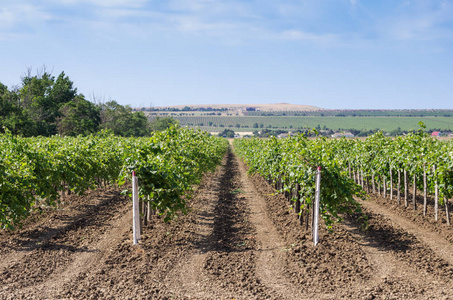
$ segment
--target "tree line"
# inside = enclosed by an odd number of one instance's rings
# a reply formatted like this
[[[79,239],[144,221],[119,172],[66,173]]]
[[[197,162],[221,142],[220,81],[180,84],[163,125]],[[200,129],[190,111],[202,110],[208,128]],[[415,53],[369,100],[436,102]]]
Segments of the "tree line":
[[[94,103],[86,99],[84,95],[78,92],[74,84],[63,71],[56,77],[45,70],[39,71],[33,76],[29,68],[27,74],[23,75],[20,84],[14,87],[10,88],[0,82],[0,134],[8,130],[13,134],[26,137],[35,136],[51,136],[57,134],[68,136],[86,135],[106,130],[120,136],[147,136],[154,130],[164,129],[176,120],[158,119],[151,124],[143,112],[134,112],[130,106],[119,105],[114,99],[103,103]]]

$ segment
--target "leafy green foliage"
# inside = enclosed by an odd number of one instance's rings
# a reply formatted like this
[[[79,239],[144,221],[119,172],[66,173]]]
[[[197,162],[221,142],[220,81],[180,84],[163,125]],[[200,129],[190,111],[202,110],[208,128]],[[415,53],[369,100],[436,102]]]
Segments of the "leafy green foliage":
[[[76,96],[74,99],[64,104],[60,109],[61,116],[57,124],[58,131],[60,135],[74,136],[79,135],[88,135],[97,131],[100,123],[99,108],[89,101],[85,100],[83,96]]]
[[[178,125],[179,123],[177,120],[171,117],[165,116],[166,117],[161,117],[157,116],[157,117],[151,120],[150,122],[150,126],[151,130],[156,131],[160,131],[165,130],[173,125]]]
[[[110,101],[104,104],[95,104],[85,99],[83,95],[78,93],[72,81],[63,72],[56,78],[45,71],[33,76],[29,73],[22,78],[21,86],[10,91],[7,87],[0,83],[0,132],[4,132],[3,127],[7,128],[13,135],[29,136],[49,136],[57,134],[74,136],[79,135],[87,135],[103,129],[109,129],[117,135],[124,136],[150,136],[150,130],[146,116],[141,112],[133,112],[129,106],[123,106],[114,101]]]
[[[222,132],[218,133],[218,135],[219,137],[234,138],[235,134],[236,133],[232,130],[228,129],[224,129]]]
[[[423,173],[426,169],[427,175],[428,193],[434,194],[435,183],[438,183],[441,204],[444,198],[450,199],[453,195],[453,143],[450,141],[441,141],[431,137],[423,132],[424,124],[421,122],[419,131],[414,131],[403,137],[398,137],[394,139],[384,136],[381,131],[364,140],[349,140],[343,139],[335,141],[336,147],[342,151],[338,151],[338,156],[343,157],[340,161],[343,168],[347,168],[349,163],[352,169],[359,170],[363,170],[365,176],[374,176],[381,182],[385,176],[387,187],[392,183],[394,187],[397,183],[396,172],[406,170],[412,179],[415,174],[417,188],[423,191]],[[393,170],[392,182],[390,182],[390,170]],[[432,171],[434,166],[436,167],[436,172]]]
[[[203,173],[212,170],[220,161],[227,146],[227,141],[210,136],[204,132],[172,127],[165,131],[157,132],[150,138],[127,138],[109,135],[105,132],[97,135],[70,137],[54,136],[50,138],[39,137],[33,138],[18,138],[8,133],[0,135],[0,223],[3,228],[11,228],[21,220],[29,215],[32,210],[43,205],[54,205],[61,199],[61,195],[69,190],[75,193],[82,194],[89,189],[93,189],[105,183],[124,185],[129,179],[133,170],[137,171],[140,187],[140,198],[148,202],[169,220],[179,211],[185,212],[185,199],[188,199],[193,185],[199,182]]]
[[[238,140],[234,141],[235,150],[247,163],[250,167],[249,172],[257,173],[274,182],[281,180],[283,184],[281,192],[293,190],[298,182],[300,189],[300,196],[305,200],[301,210],[308,210],[314,198],[315,192],[315,176],[317,168],[321,166],[322,174],[321,201],[320,206],[321,214],[329,228],[335,222],[341,220],[340,213],[360,212],[360,205],[355,201],[354,196],[363,196],[363,191],[353,181],[343,169],[336,155],[335,148],[331,145],[332,140],[321,138],[309,141],[303,134],[281,140],[274,137],[267,139],[258,139]]]
[[[101,105],[101,112],[100,116],[101,120],[101,125],[99,126],[103,129],[108,129],[112,130],[115,135],[124,136],[126,137],[131,136],[141,137],[142,136],[150,136],[150,130],[148,121],[143,112],[132,112],[132,109],[128,106],[123,106],[112,100],[106,103]]]

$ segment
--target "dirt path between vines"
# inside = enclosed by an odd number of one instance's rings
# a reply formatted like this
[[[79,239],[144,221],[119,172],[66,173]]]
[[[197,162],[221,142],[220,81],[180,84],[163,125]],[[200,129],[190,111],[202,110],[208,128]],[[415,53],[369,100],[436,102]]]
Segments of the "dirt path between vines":
[[[280,299],[299,299],[308,298],[308,295],[304,294],[301,289],[297,289],[293,283],[288,279],[284,268],[286,263],[286,246],[269,217],[266,210],[266,203],[264,198],[260,195],[255,186],[248,176],[245,165],[236,156],[236,162],[239,166],[241,184],[244,189],[244,196],[247,200],[251,210],[250,219],[256,230],[256,238],[258,242],[257,252],[258,251],[257,259],[256,274],[263,284],[271,289],[273,295]]]
[[[209,190],[203,194],[203,209],[197,210],[197,220],[195,228],[197,235],[194,249],[181,260],[166,278],[166,286],[171,290],[176,291],[174,296],[201,299],[303,299],[303,295],[292,287],[291,283],[285,276],[283,266],[285,265],[284,252],[285,246],[265,211],[265,202],[248,177],[245,167],[233,153],[229,153],[221,171],[217,175],[219,180],[214,180]]]
[[[196,235],[193,240],[193,245],[176,264],[164,279],[165,285],[173,294],[175,298],[200,299],[219,299],[228,292],[223,290],[217,285],[210,283],[209,279],[204,273],[204,268],[209,252],[213,251],[215,242],[214,233],[214,227],[216,215],[216,207],[218,204],[221,187],[221,178],[225,176],[225,170],[228,159],[224,159],[221,166],[213,175],[208,182],[204,182],[198,190],[196,197],[199,200],[190,207],[194,216],[194,226],[193,230]]]

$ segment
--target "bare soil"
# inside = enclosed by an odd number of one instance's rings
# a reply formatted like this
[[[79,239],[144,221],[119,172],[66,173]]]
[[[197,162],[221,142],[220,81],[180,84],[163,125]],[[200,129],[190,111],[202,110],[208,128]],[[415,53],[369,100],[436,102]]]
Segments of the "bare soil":
[[[247,168],[230,150],[216,171],[206,175],[189,202],[190,213],[166,224],[157,214],[143,230],[142,240],[139,246],[132,246],[131,211],[130,200],[120,195],[116,189],[93,191],[82,197],[72,196],[59,208],[34,215],[16,232],[0,232],[0,299],[436,299],[453,299],[453,273],[451,229],[419,218],[410,218],[381,199],[374,197],[363,205],[368,219],[368,229],[364,231],[356,216],[345,216],[344,223],[336,225],[332,234],[322,227],[318,247],[313,246],[310,233],[305,231],[291,208],[291,204],[261,177],[247,175]]]

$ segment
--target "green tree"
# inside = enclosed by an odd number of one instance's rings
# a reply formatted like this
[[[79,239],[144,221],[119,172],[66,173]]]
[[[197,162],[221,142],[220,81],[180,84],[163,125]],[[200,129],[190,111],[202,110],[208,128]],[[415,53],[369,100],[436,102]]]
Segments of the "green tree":
[[[23,109],[30,118],[33,124],[32,125],[31,131],[33,135],[39,135],[48,136],[57,132],[55,126],[50,123],[55,121],[55,111],[58,111],[58,108],[50,102],[48,97],[55,79],[51,74],[44,71],[44,73],[33,76],[30,75],[30,73],[22,78],[22,86],[19,91],[20,99],[19,105]]]
[[[219,133],[218,136],[221,137],[234,138],[235,134],[235,132],[234,131],[229,129],[225,129],[224,131]]]
[[[98,107],[89,101],[85,99],[83,95],[78,95],[72,100],[64,104],[59,111],[61,115],[57,125],[59,134],[63,135],[74,136],[82,134],[82,136],[97,132],[100,122],[100,118],[99,107]]]
[[[101,113],[100,111],[101,122],[100,129],[111,129],[115,135],[126,136],[146,136],[150,134],[150,130],[148,121],[146,117],[143,112],[132,112],[132,109],[128,106],[123,106],[116,102],[113,100],[101,105]]]
[[[29,116],[21,106],[20,108],[20,99],[18,91],[16,90],[9,91],[7,87],[0,83],[0,132],[4,132],[3,127],[7,128],[13,135],[17,135],[30,136],[34,134],[32,129],[33,125],[32,121]]]
[[[23,117],[29,117],[31,121],[31,125],[27,131],[32,135],[38,135],[49,136],[57,133],[57,120],[62,116],[60,110],[61,107],[75,98],[77,94],[77,89],[73,87],[73,82],[62,72],[57,79],[44,69],[36,75],[32,76],[29,69],[28,74],[22,77],[22,84],[19,90],[19,95],[18,108],[24,110]]]
[[[176,125],[179,124],[177,120],[171,117],[160,117],[158,116],[150,122],[150,127],[152,131],[162,131],[168,128],[172,125]]]
[[[73,100],[77,95],[77,88],[73,88],[73,82],[66,76],[63,71],[58,77],[52,87],[49,93],[48,97],[51,103],[60,107]]]

